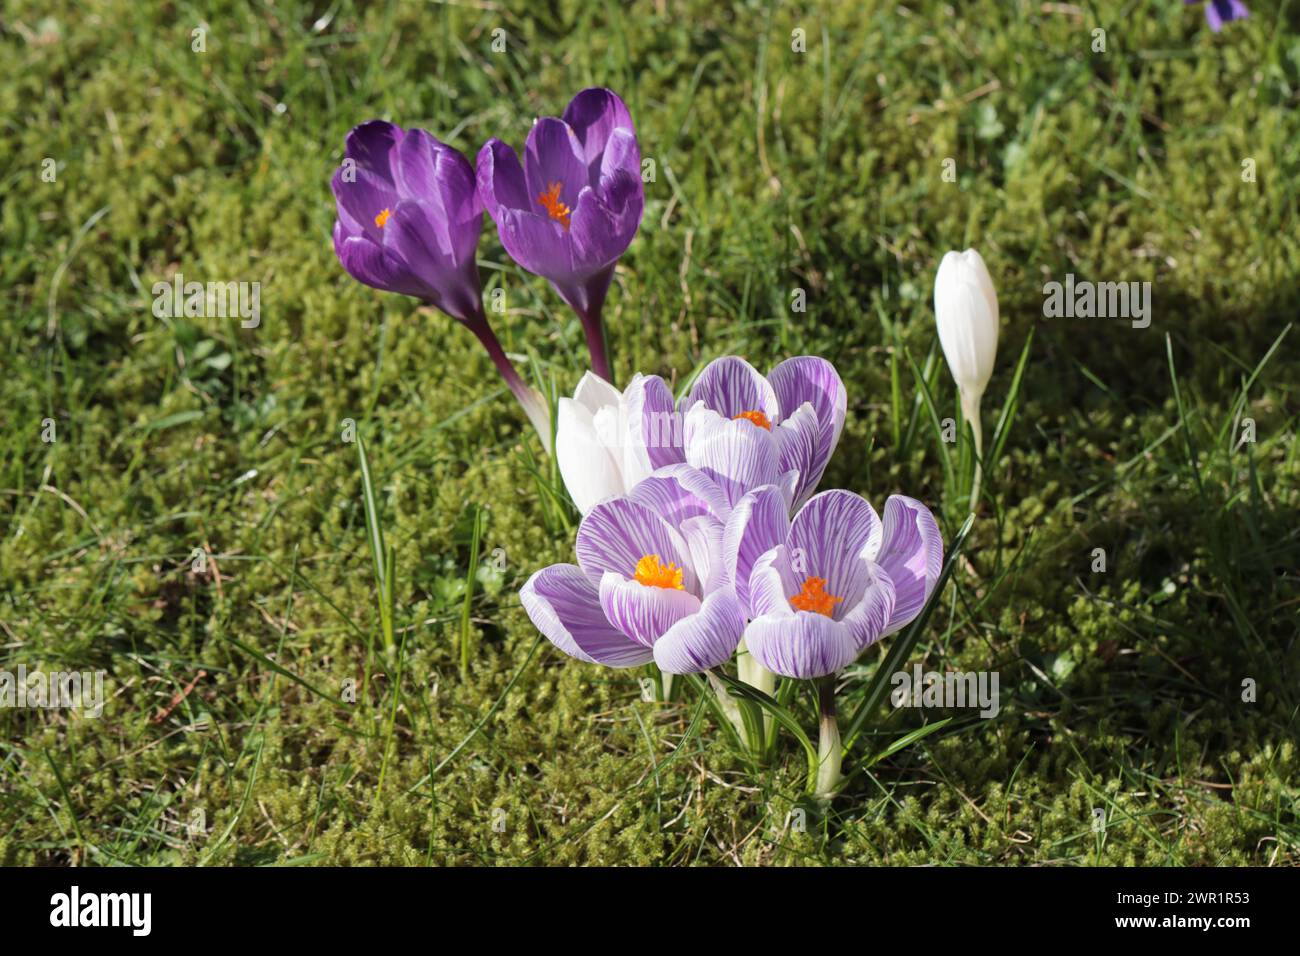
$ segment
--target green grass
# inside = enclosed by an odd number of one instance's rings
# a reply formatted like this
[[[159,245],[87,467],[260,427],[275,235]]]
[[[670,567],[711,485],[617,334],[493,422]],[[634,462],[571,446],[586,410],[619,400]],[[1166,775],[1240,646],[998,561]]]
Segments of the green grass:
[[[83,3],[18,1],[0,18],[0,336],[0,667],[106,669],[108,701],[99,721],[52,711],[0,709],[0,864],[869,863],[1292,864],[1300,863],[1300,757],[1296,750],[1300,542],[1299,330],[1283,331],[1299,312],[1300,4],[1262,0],[1216,38],[1184,4],[988,2],[895,4],[719,5],[703,0],[622,4]],[[965,517],[963,482],[971,462],[939,444],[931,417],[956,416],[954,390],[935,347],[930,283],[942,252],[975,244],[995,275],[1004,315],[998,369],[983,405],[989,435],[1032,330],[1014,422],[985,469],[983,506],[955,575],[908,660],[932,668],[1000,672],[1000,715],[880,709],[845,766],[849,790],[800,834],[788,826],[807,762],[787,733],[769,770],[755,775],[687,680],[672,704],[643,703],[638,674],[579,665],[540,640],[518,604],[517,587],[537,566],[571,557],[571,516],[547,495],[552,465],[471,335],[450,320],[348,280],[332,255],[330,177],[349,127],[375,115],[427,128],[470,155],[492,134],[520,144],[530,123],[590,83],[621,91],[656,168],[641,232],[619,268],[606,313],[617,372],[659,372],[678,384],[709,358],[735,351],[762,368],[804,351],[832,358],[849,388],[849,424],[823,485],[932,502],[950,539]],[[507,348],[568,392],[585,365],[581,329],[543,282],[516,269],[485,227],[481,271],[508,306],[493,322]],[[1153,325],[1042,318],[1043,281],[1073,271],[1079,278],[1153,282]],[[262,282],[262,321],[154,318],[150,286],[178,270],[190,278]],[[890,640],[849,673],[841,704],[851,714]],[[872,763],[896,739],[949,716],[944,728]],[[369,480],[343,433],[348,418],[364,441]],[[190,51],[199,18],[207,18],[206,53]],[[1243,417],[1256,421],[1257,442],[1237,445]],[[1090,51],[1095,26],[1107,29],[1107,53]],[[496,27],[509,34],[507,54],[490,52]],[[1107,550],[1107,573],[1090,571],[1095,547]],[[791,52],[793,29],[806,30],[807,53]]]

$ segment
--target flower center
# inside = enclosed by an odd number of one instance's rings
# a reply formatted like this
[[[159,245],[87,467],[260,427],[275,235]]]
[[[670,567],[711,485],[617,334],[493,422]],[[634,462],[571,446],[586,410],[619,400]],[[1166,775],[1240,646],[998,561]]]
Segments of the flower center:
[[[561,223],[566,232],[570,225],[571,208],[559,200],[562,183],[553,181],[549,186],[548,191],[539,195],[537,200],[546,210],[551,219]]]
[[[384,208],[380,213],[375,216],[374,221],[376,226],[382,229],[392,214],[390,208]]]
[[[637,563],[634,575],[636,581],[643,585],[670,589],[683,590],[682,578],[684,572],[673,563],[662,564],[659,555],[654,554],[643,556]]]
[[[798,610],[814,612],[830,617],[835,604],[843,601],[842,597],[831,595],[825,591],[826,579],[818,577],[808,577],[803,583],[799,593],[789,598],[790,604]]]
[[[757,410],[746,410],[733,417],[733,420],[744,419],[761,428],[771,431],[771,424],[764,412]]]

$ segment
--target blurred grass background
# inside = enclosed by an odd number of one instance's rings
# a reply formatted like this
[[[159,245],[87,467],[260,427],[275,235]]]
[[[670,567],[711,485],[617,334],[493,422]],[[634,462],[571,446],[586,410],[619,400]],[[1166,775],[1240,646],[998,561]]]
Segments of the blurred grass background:
[[[0,336],[0,667],[107,670],[108,703],[99,721],[57,711],[0,709],[0,863],[902,863],[1295,864],[1300,854],[1296,733],[1300,543],[1296,335],[1300,150],[1300,3],[1251,2],[1253,17],[1211,35],[1199,9],[1176,2],[718,3],[85,3],[14,1],[0,18]],[[655,170],[641,232],[619,268],[607,313],[616,369],[682,378],[717,354],[742,353],[763,370],[789,354],[820,353],[836,362],[849,390],[849,425],[823,486],[912,495],[942,507],[949,536],[964,515],[927,429],[905,449],[891,434],[891,356],[909,414],[917,395],[905,357],[922,362],[935,343],[930,285],[942,252],[974,244],[985,255],[1002,299],[1002,344],[985,416],[999,408],[1025,337],[1035,334],[1014,432],[987,475],[987,497],[962,569],[915,656],[927,669],[998,670],[1003,704],[996,720],[903,709],[888,719],[890,737],[945,715],[954,725],[856,775],[848,793],[799,833],[788,816],[801,787],[801,754],[788,748],[769,773],[750,775],[713,729],[686,734],[695,703],[643,703],[636,674],[578,665],[536,638],[515,590],[539,565],[572,557],[569,537],[548,525],[527,461],[542,451],[472,336],[449,319],[350,281],[332,255],[330,178],[349,127],[374,116],[428,129],[471,156],[491,134],[521,145],[533,116],[554,115],[584,85],[610,85],[626,99]],[[489,223],[480,248],[483,275],[508,306],[492,319],[505,345],[571,390],[585,364],[581,329],[546,286],[508,261]],[[1042,317],[1042,283],[1070,272],[1092,281],[1151,281],[1153,325]],[[188,279],[262,282],[262,321],[154,318],[151,285],[179,271]],[[395,550],[395,648],[382,647],[355,445],[341,440],[345,418],[365,437],[387,541]],[[473,656],[466,680],[456,666],[467,579]],[[488,564],[468,568],[476,509]],[[1236,445],[1243,417],[1256,420],[1258,442]],[[943,371],[934,377],[941,407],[954,401]],[[1106,548],[1108,572],[1091,573],[1093,548]],[[790,311],[793,289],[807,290],[807,313]],[[351,704],[343,687],[370,676]]]

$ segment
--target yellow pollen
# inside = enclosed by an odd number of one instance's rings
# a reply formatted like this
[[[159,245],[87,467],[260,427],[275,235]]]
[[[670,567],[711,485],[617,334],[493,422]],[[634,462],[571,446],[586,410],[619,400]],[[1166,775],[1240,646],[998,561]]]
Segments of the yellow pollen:
[[[733,417],[733,420],[745,419],[755,425],[765,429],[771,432],[771,424],[764,412],[757,410],[746,410]]]
[[[539,195],[536,199],[546,210],[550,218],[561,223],[567,231],[570,225],[571,208],[560,201],[561,182],[551,182],[547,192]]]
[[[390,208],[385,208],[380,213],[375,216],[374,221],[377,227],[382,229],[392,214]]]
[[[684,572],[673,563],[662,564],[658,554],[643,556],[637,563],[634,574],[635,580],[644,585],[669,589],[683,590],[682,578]]]
[[[829,594],[825,591],[826,579],[818,577],[809,577],[803,583],[799,593],[789,598],[790,604],[799,610],[815,612],[830,617],[835,604],[841,602],[843,598]]]

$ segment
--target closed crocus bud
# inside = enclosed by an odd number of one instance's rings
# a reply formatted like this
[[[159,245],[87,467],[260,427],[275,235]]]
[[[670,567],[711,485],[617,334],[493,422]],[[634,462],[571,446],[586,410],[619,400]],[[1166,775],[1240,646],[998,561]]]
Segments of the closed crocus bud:
[[[982,432],[980,418],[980,400],[992,373],[995,361],[999,322],[999,310],[995,288],[983,259],[973,248],[962,252],[949,251],[942,259],[935,279],[934,304],[940,342],[951,373],[959,389],[963,414],[973,430],[977,460],[982,450]],[[972,511],[977,503],[982,469],[978,459],[971,498]]]

